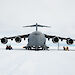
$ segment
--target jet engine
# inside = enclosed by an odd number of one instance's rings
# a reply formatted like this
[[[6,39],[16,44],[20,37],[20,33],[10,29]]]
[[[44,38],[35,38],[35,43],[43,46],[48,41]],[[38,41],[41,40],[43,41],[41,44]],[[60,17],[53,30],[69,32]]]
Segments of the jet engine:
[[[67,45],[68,44],[69,45],[73,44],[73,40],[69,38],[66,40]]]
[[[58,43],[59,42],[59,38],[57,37],[53,37],[52,40],[53,43]]]
[[[1,39],[1,43],[6,44],[8,42],[7,37],[6,39],[5,37]]]
[[[18,37],[15,37],[15,41],[18,43],[20,43],[22,40],[20,36],[16,36]]]

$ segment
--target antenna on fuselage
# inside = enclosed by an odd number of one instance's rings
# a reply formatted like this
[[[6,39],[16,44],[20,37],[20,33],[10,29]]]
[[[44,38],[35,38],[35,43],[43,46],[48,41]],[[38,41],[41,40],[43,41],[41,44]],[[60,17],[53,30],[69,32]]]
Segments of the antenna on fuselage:
[[[35,25],[23,26],[24,27],[36,27],[36,31],[38,31],[38,27],[49,27],[51,26],[39,25],[37,22]]]

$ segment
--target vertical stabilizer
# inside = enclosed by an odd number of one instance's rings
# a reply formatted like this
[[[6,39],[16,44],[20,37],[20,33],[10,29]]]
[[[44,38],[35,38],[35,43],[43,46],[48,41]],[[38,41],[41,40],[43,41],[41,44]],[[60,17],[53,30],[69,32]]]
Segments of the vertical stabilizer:
[[[37,26],[38,24],[36,22],[36,31],[38,31],[38,27]]]

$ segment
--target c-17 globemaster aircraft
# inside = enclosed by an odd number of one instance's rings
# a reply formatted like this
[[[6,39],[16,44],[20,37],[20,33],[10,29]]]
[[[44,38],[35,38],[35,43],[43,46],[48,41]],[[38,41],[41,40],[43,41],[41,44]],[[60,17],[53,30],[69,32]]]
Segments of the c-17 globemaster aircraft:
[[[23,47],[28,50],[32,50],[33,48],[33,50],[37,50],[41,49],[44,50],[48,50],[48,48],[50,47],[46,46],[46,38],[48,38],[48,41],[51,37],[52,39],[53,44],[54,43],[58,43],[60,38],[61,41],[66,40],[66,43],[69,45],[73,44],[73,43],[75,40],[70,38],[65,38],[57,36],[55,36],[44,34],[38,31],[38,27],[50,27],[48,26],[40,25],[36,23],[35,25],[23,26],[24,27],[36,27],[36,31],[35,31],[30,34],[21,35],[10,37],[5,37],[0,39],[1,41],[1,43],[6,44],[8,41],[8,39],[12,39],[11,40],[15,39],[16,42],[19,43],[23,40],[22,39],[23,37],[25,41],[25,38],[28,38],[28,42],[27,46]]]

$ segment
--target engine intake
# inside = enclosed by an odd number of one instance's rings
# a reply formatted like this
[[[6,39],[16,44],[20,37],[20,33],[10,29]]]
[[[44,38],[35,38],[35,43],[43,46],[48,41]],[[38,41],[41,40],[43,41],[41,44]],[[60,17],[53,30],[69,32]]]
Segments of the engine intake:
[[[22,40],[20,36],[16,37],[15,36],[15,41],[18,43],[20,43]]]
[[[1,43],[6,44],[8,42],[7,38],[2,38],[1,41]]]
[[[69,45],[73,44],[73,40],[72,39],[68,39],[67,38],[66,43]]]
[[[58,43],[59,42],[59,38],[57,37],[53,37],[52,40],[53,43]]]

